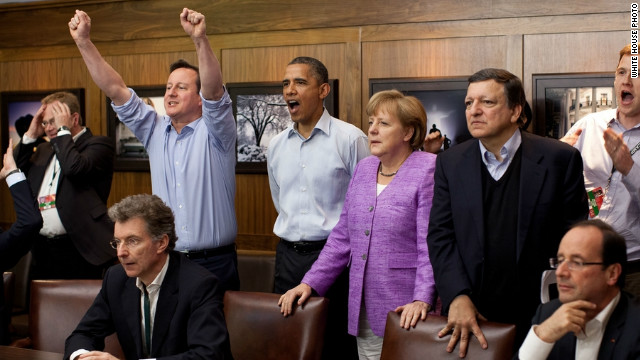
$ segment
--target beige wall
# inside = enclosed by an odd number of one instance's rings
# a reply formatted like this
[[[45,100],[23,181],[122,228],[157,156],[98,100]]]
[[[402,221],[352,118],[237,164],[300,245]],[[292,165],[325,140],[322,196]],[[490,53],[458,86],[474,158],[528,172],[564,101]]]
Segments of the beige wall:
[[[529,102],[531,98],[531,79],[534,74],[614,71],[617,59],[617,52],[629,39],[629,1],[594,1],[588,2],[549,0],[531,1],[485,0],[457,2],[446,0],[351,0],[258,2],[246,0],[210,1],[189,1],[192,7],[206,14],[209,38],[221,62],[225,82],[279,81],[288,61],[298,55],[314,56],[324,62],[332,78],[339,79],[339,117],[364,129],[363,109],[368,99],[369,78],[467,76],[484,67],[505,68],[522,77]],[[68,33],[66,24],[76,8],[82,8],[92,16],[92,36],[101,52],[130,86],[165,84],[168,63],[180,58],[195,61],[193,46],[180,27],[178,19],[181,3],[167,0],[141,1],[85,1],[64,0],[0,7],[0,91],[39,90],[78,87],[85,88],[87,125],[96,133],[107,134],[105,97],[93,83]],[[236,206],[239,229],[238,243],[240,248],[273,249],[277,240],[271,231],[276,214],[271,201],[266,174],[237,174]],[[115,176],[109,203],[114,203],[126,195],[151,191],[149,173],[117,172]],[[11,223],[14,217],[7,188],[0,186],[0,223]]]

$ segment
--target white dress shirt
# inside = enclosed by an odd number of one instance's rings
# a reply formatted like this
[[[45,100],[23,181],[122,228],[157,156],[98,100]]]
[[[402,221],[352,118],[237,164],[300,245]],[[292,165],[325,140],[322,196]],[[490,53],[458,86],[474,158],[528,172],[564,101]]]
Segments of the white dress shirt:
[[[597,360],[598,354],[606,326],[613,311],[617,305],[621,296],[620,291],[599,314],[586,324],[584,332],[577,336],[575,358],[577,360]],[[540,360],[547,359],[555,344],[545,342],[538,337],[534,330],[539,325],[533,325],[519,351],[519,356],[520,360]]]

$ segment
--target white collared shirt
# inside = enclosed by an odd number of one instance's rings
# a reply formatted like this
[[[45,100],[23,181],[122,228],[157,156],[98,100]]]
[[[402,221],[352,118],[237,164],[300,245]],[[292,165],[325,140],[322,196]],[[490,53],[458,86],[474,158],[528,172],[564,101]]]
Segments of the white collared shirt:
[[[153,334],[153,329],[156,310],[160,289],[167,271],[170,256],[167,257],[164,265],[159,273],[149,286],[146,287],[149,294],[150,308],[150,315],[151,334]],[[136,285],[141,291],[140,301],[141,313],[141,333],[144,333],[144,302],[142,294],[143,290],[141,279],[136,278]],[[80,349],[75,351],[70,355],[69,359],[75,360],[78,355],[90,352],[85,349]],[[146,345],[146,340],[144,336],[142,336],[142,344],[144,348]],[[139,359],[142,360],[153,360],[151,359]]]
[[[167,256],[165,263],[161,270],[151,284],[147,285],[146,288],[149,295],[150,311],[150,324],[151,328],[150,333],[153,335],[154,324],[157,305],[160,289],[168,268],[169,260],[169,256]],[[136,285],[141,292],[140,301],[141,315],[141,333],[144,334],[145,319],[143,290],[143,284],[140,278],[136,278]],[[146,345],[146,340],[144,336],[142,336],[143,349]]]
[[[42,199],[47,196],[57,194],[57,189],[61,172],[61,166],[55,153],[45,171],[38,195],[38,203],[40,204]],[[43,220],[43,226],[40,231],[41,236],[52,237],[66,234],[67,232],[60,218],[58,211],[56,207],[40,209]],[[37,139],[30,138],[24,133],[22,140],[23,145],[34,143]],[[74,142],[87,131],[85,126],[81,131],[72,138]],[[70,135],[71,133],[67,130],[62,130],[57,135]]]
[[[272,231],[279,237],[289,241],[313,241],[326,239],[338,221],[341,213],[346,193],[357,163],[370,154],[367,137],[361,130],[353,125],[333,117],[325,110],[307,139],[303,137],[292,124],[287,129],[275,136],[270,142],[267,152],[267,164],[270,189],[273,202],[278,215]]]
[[[618,294],[610,301],[608,305],[586,324],[584,333],[579,335],[576,343],[575,360],[597,360],[598,354],[606,326],[612,313],[620,300],[621,294],[619,291]],[[538,360],[547,359],[555,344],[556,343],[548,343],[540,339],[537,335],[534,330],[538,325],[533,325],[519,351],[519,356],[520,360]]]
[[[634,163],[629,173],[625,176],[617,170],[612,175],[613,161],[604,147],[603,133],[608,129],[612,129],[616,134],[621,135],[630,150],[640,143],[640,123],[628,130],[620,123],[617,109],[610,109],[587,115],[580,120],[568,131],[567,135],[575,133],[578,129],[582,130],[574,147],[580,151],[583,162],[585,186],[587,191],[600,187],[604,190],[608,187],[598,214],[595,218],[600,219],[613,227],[626,240],[628,261],[640,260],[640,150],[632,156]]]

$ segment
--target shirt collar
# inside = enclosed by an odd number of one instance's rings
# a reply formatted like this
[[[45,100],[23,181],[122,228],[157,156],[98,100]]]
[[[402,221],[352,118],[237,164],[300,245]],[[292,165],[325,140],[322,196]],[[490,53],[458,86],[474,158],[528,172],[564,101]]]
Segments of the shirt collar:
[[[503,159],[502,162],[509,161],[513,158],[522,141],[522,137],[519,128],[514,133],[509,139],[502,147],[500,151],[500,154]],[[488,151],[481,141],[478,141],[479,144],[483,162],[488,166],[490,161],[498,162],[494,154]]]
[[[624,125],[623,127],[619,120],[619,111],[616,107],[615,116],[615,118],[613,118],[607,122],[607,127],[611,128],[614,124],[618,126],[623,132],[626,130],[631,130],[629,129],[625,129]],[[633,129],[640,128],[640,122],[633,127],[630,129]]]
[[[585,325],[585,330],[585,334],[581,334],[579,334],[583,336],[578,336],[578,338],[585,337],[586,333],[587,338],[592,336],[598,331],[605,328],[613,312],[619,301],[621,296],[621,292],[617,292],[619,293],[611,300],[607,306],[602,310],[591,320]]]
[[[326,109],[323,109],[323,113],[318,121],[314,127],[309,137],[309,140],[316,132],[320,131],[326,134],[326,135],[330,135],[331,117]],[[288,135],[289,137],[295,134],[301,136],[297,130],[296,124],[292,124]]]
[[[84,126],[80,132],[78,132],[74,137],[73,135],[72,139],[75,143],[79,137],[84,134],[87,130],[86,126],[85,128]]]
[[[159,287],[161,286],[167,271],[170,257],[169,253],[166,258],[165,263],[162,268],[161,270],[153,281],[146,287],[149,289],[153,287]],[[143,290],[143,283],[139,277],[137,277],[136,280],[136,287],[138,287],[142,292]]]
[[[187,128],[191,130],[195,130],[195,127],[197,124],[202,118],[202,117],[185,125],[182,130],[184,130]],[[174,128],[169,117],[166,117],[167,124],[166,125],[165,132],[169,132]]]

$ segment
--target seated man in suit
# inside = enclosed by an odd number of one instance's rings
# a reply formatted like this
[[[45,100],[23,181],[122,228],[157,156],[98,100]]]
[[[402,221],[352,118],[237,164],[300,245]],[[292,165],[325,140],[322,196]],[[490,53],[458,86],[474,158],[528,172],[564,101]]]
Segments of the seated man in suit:
[[[0,231],[0,272],[4,272],[14,266],[29,250],[32,244],[32,240],[42,226],[42,219],[35,198],[30,189],[25,176],[17,167],[13,157],[13,144],[9,139],[9,146],[4,157],[3,166],[0,170],[0,180],[6,179],[14,202],[14,207],[17,217],[16,221],[7,232]],[[5,309],[4,302],[4,287],[0,285],[0,345],[5,345],[9,343],[9,334],[8,329],[10,309]]]
[[[561,240],[556,259],[551,259],[551,266],[556,269],[557,285],[560,297],[539,307],[533,319],[533,325],[519,352],[520,359],[640,359],[640,308],[629,294],[623,291],[627,258],[625,239],[601,220],[592,220],[576,224]]]
[[[115,331],[127,359],[155,358],[169,356],[176,358],[231,359],[229,340],[223,313],[222,294],[217,278],[204,268],[192,262],[173,248],[177,239],[172,211],[158,196],[144,194],[127,197],[109,209],[109,216],[115,223],[114,237],[110,244],[116,249],[121,265],[112,266],[106,273],[101,290],[96,299],[72,334],[66,340],[65,359],[78,360],[100,356],[101,359],[115,359],[111,355],[100,352],[104,347],[104,338]]]

